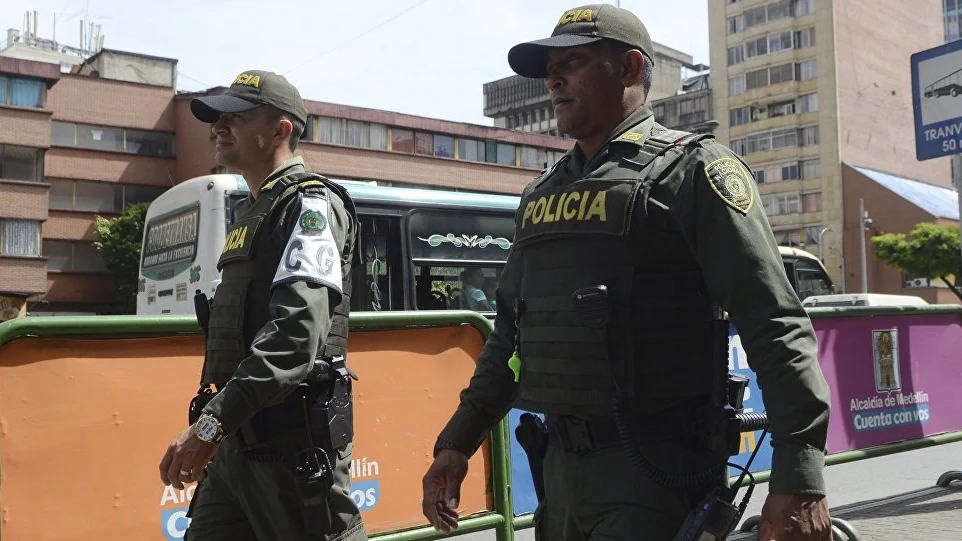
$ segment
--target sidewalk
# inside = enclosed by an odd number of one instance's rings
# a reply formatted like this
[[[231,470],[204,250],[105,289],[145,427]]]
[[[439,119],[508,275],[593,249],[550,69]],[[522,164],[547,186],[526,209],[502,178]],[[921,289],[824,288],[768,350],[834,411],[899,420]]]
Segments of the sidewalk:
[[[831,515],[845,520],[857,529],[859,541],[957,541],[962,538],[962,484],[955,482],[947,488],[934,487],[917,490],[885,498],[840,506],[831,510]],[[741,533],[736,530],[729,538],[730,541],[756,541],[756,533]]]

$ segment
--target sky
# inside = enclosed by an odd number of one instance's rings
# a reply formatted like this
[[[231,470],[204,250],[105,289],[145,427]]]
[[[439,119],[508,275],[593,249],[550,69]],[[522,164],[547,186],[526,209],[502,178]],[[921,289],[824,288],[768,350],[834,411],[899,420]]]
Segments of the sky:
[[[38,11],[37,36],[75,47],[80,46],[79,20],[100,24],[106,48],[177,59],[177,90],[200,90],[215,86],[228,86],[237,74],[252,68],[282,73],[299,89],[303,98],[490,126],[493,120],[483,116],[483,84],[512,75],[505,56],[513,44],[548,37],[561,13],[579,5],[571,0],[359,0],[352,2],[293,0],[175,0],[132,2],[128,0],[0,0],[0,48],[6,46],[7,28],[23,30],[25,11]],[[709,64],[707,0],[620,0],[621,7],[634,11],[645,24],[654,41],[692,55],[695,63]]]

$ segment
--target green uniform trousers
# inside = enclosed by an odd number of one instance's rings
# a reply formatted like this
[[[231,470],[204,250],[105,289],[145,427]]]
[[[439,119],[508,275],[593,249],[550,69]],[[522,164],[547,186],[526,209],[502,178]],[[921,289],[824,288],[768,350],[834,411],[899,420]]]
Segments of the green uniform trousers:
[[[237,444],[228,436],[222,443],[193,497],[189,514],[191,521],[184,537],[184,541],[302,541],[366,541],[367,537],[358,508],[351,496],[349,468],[352,459],[353,443],[346,446],[338,455],[334,471],[334,485],[330,492],[332,532],[306,532],[302,517],[302,503],[295,489],[293,474],[284,464],[252,461],[236,453]]]
[[[570,451],[552,443],[548,447],[544,464],[545,501],[540,504],[534,516],[536,541],[626,541],[643,539],[647,541],[671,541],[680,529],[687,515],[711,488],[685,489],[671,489],[658,484],[644,473],[619,446],[583,451]],[[699,471],[707,467],[702,456],[685,450],[679,442],[654,443],[642,446],[644,457],[656,467],[670,471]],[[726,482],[719,474],[719,484]]]

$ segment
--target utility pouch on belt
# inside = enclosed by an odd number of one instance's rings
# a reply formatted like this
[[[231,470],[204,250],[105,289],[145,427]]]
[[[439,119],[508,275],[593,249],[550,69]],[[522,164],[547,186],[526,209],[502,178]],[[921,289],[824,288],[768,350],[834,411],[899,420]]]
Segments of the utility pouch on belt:
[[[319,534],[327,533],[331,528],[332,522],[328,499],[329,494],[334,482],[333,468],[335,451],[324,444],[331,439],[325,428],[322,433],[314,428],[320,423],[315,422],[311,406],[311,394],[306,392],[299,392],[306,387],[302,385],[295,393],[301,398],[302,412],[304,421],[307,427],[308,447],[297,452],[293,462],[293,472],[296,491],[301,499],[304,510],[302,517],[307,532]],[[315,446],[315,436],[324,447]]]

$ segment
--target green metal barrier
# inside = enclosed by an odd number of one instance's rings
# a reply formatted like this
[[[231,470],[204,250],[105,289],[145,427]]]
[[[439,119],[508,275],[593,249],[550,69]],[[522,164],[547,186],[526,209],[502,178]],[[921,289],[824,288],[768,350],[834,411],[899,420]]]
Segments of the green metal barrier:
[[[0,323],[0,345],[25,337],[46,337],[125,338],[182,335],[198,335],[201,331],[194,316],[58,316],[25,318]],[[514,517],[511,490],[510,435],[507,418],[503,418],[490,432],[494,512],[465,517],[460,521],[457,535],[494,529],[499,541],[513,541],[515,530],[533,527],[533,518],[530,514]],[[470,311],[404,311],[384,313],[365,312],[351,314],[349,329],[353,332],[461,325],[471,325],[487,340],[493,324],[481,315]],[[870,448],[827,455],[825,462],[826,466],[873,458],[933,446],[962,441],[962,430]],[[920,307],[839,307],[806,309],[812,317],[846,317],[888,315],[912,313],[961,313],[962,307],[955,305],[932,305]],[[372,538],[384,541],[426,541],[448,537],[430,526],[375,534]],[[858,540],[858,532],[844,520],[832,518],[835,539]],[[953,481],[962,481],[962,472],[950,471],[939,477],[937,484],[944,487]],[[741,531],[746,532],[756,527],[761,518],[756,516],[747,518],[741,525]],[[756,483],[768,482],[771,471],[753,473]],[[730,483],[734,486],[738,479],[732,476]]]
[[[202,334],[195,316],[53,316],[16,319],[0,323],[0,346],[17,339],[34,337],[51,338],[74,338],[79,337],[95,339],[121,338],[137,338]],[[514,541],[514,529],[512,523],[513,507],[510,490],[509,433],[507,417],[496,424],[490,433],[493,501],[493,512],[466,517],[459,521],[458,534],[495,529],[497,541]],[[401,311],[384,313],[368,312],[353,313],[350,317],[350,330],[354,332],[468,325],[478,330],[484,342],[494,326],[488,319],[473,311]],[[387,541],[425,541],[443,538],[448,535],[436,531],[430,526],[371,535],[372,539]]]

